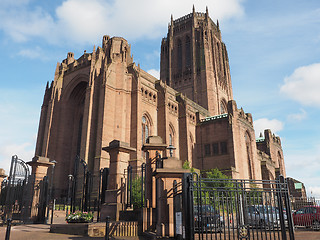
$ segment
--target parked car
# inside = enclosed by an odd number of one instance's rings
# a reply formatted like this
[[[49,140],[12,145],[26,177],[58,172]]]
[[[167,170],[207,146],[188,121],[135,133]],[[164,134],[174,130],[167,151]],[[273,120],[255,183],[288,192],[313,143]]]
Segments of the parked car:
[[[272,206],[268,205],[256,205],[252,206],[248,206],[247,209],[246,223],[251,226],[264,228],[267,229],[279,228],[280,227],[280,223],[279,210],[276,208]]]
[[[285,225],[286,229],[288,226],[288,218],[286,208],[283,208],[283,213]],[[276,208],[278,213],[280,212],[279,208]]]
[[[320,230],[320,206],[306,206],[299,209],[295,212],[293,214],[293,219],[294,225],[299,226],[311,227],[315,230]]]
[[[222,232],[224,225],[224,221],[222,216],[220,216],[220,212],[210,205],[195,205],[194,207],[195,227],[195,231],[208,232]]]

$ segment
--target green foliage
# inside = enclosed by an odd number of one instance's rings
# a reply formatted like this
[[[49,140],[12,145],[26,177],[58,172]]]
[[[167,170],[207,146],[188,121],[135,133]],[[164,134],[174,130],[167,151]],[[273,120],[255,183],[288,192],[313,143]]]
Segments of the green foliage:
[[[201,202],[202,204],[215,206],[216,205],[224,206],[228,205],[230,206],[235,204],[234,199],[234,185],[231,179],[226,175],[222,173],[219,169],[215,168],[216,169],[205,170],[207,171],[201,171],[202,180],[201,183],[201,198],[199,195],[197,202]]]
[[[263,190],[258,188],[256,185],[257,184],[250,184],[250,190],[251,191],[247,192],[247,200],[248,204],[252,205],[256,205],[263,204],[263,198],[262,193],[263,195]]]
[[[132,180],[132,197],[131,201],[134,209],[141,208],[144,198],[142,201],[141,197],[141,193],[142,189],[141,188],[142,178],[139,176]]]
[[[206,178],[217,179],[229,179],[231,178],[227,176],[221,172],[218,168],[214,168],[214,169],[207,170],[203,172],[202,171],[202,175],[206,177]]]
[[[190,170],[192,173],[196,171],[195,170],[193,167],[190,167],[190,162],[186,160],[183,165],[182,168],[185,169],[190,169]]]
[[[226,181],[231,178],[221,172],[218,168],[214,168],[216,169],[211,169],[203,172],[201,173],[202,177],[203,177],[209,180],[204,182],[205,186],[216,189],[221,189],[226,188],[230,190],[231,189],[234,187],[232,181]],[[222,181],[219,181],[220,180]]]
[[[92,222],[93,218],[93,214],[89,212],[74,212],[76,213],[71,213],[66,217],[66,221],[69,223],[77,223]]]
[[[189,161],[185,161],[182,167],[184,169],[190,169],[190,162]]]

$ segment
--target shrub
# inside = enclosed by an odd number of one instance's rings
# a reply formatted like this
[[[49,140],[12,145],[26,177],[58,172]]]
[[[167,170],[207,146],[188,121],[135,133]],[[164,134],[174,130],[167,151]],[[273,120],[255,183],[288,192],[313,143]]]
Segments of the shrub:
[[[92,222],[93,220],[93,214],[89,212],[74,212],[76,213],[71,213],[66,217],[66,221],[69,223],[81,223]]]

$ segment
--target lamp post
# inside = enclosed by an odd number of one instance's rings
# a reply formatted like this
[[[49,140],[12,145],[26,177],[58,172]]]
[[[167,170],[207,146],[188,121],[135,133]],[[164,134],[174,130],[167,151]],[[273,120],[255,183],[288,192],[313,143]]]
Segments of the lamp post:
[[[71,202],[71,195],[70,197],[71,191],[71,185],[74,179],[73,175],[69,174],[71,175],[68,175],[68,192],[67,201],[66,216],[67,218],[68,212],[68,207],[70,212],[70,209],[72,209]]]
[[[53,163],[52,168],[51,184],[50,191],[50,197],[52,204],[51,220],[51,225],[53,222],[53,215],[55,204],[55,200],[53,198],[53,177],[56,163],[58,163],[54,160],[51,162]]]
[[[86,177],[87,167],[87,163],[82,159],[80,159],[80,163],[82,164],[84,169],[82,170],[84,171],[83,174],[83,181],[82,196],[82,211],[86,211],[86,205],[85,196],[86,198],[85,193]]]
[[[49,196],[48,196],[50,200],[51,201],[52,201],[52,197],[53,181],[53,177],[56,163],[58,163],[54,160],[50,162],[53,164],[52,167],[51,178],[50,185]],[[47,215],[46,222],[48,225],[49,212],[49,208],[47,205]],[[53,217],[53,201],[52,203],[52,210],[51,223],[52,225]]]

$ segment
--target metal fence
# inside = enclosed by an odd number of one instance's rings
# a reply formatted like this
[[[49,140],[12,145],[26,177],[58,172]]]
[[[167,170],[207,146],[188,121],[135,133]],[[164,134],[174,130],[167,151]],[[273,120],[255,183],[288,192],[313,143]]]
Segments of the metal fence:
[[[285,214],[291,211],[290,203],[287,186],[283,177],[274,181],[219,179],[211,179],[201,178],[196,174],[185,174],[183,180],[183,217],[185,228],[184,234],[185,239],[266,239],[274,240],[279,239],[294,239],[293,224],[291,214]]]

